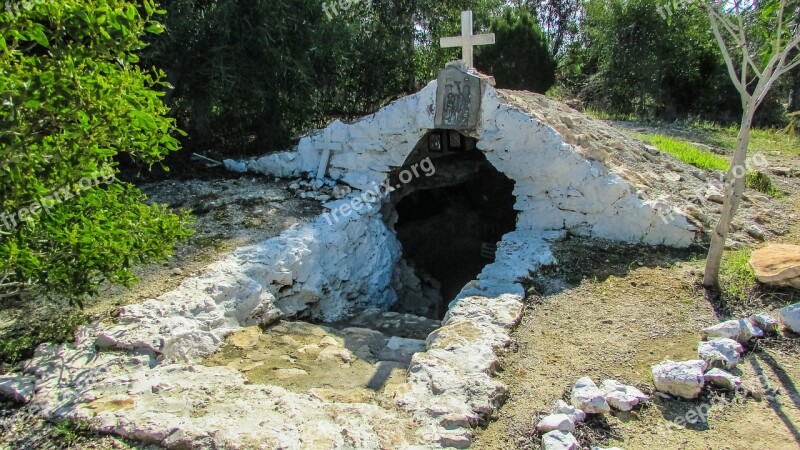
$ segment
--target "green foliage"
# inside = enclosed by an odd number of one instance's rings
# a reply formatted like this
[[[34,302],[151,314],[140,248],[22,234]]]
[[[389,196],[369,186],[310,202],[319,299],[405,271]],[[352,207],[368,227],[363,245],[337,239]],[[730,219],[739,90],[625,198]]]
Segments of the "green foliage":
[[[165,19],[167,32],[153,39],[153,45],[145,59],[165,69],[175,90],[168,90],[167,98],[181,124],[189,131],[193,141],[188,144],[206,149],[210,146],[220,147],[229,154],[261,153],[290,146],[296,136],[323,125],[333,118],[349,119],[370,113],[394,99],[417,90],[433,79],[446,62],[456,58],[457,49],[439,49],[439,37],[460,34],[460,12],[471,7],[476,17],[476,31],[484,29],[503,0],[441,2],[437,0],[400,0],[389,2],[352,1],[347,9],[335,6],[338,2],[330,0],[169,0],[164,3],[168,13]]]
[[[747,187],[776,198],[781,198],[784,196],[782,192],[777,189],[770,178],[766,173],[759,171],[749,171],[746,175],[746,185]]]
[[[661,117],[671,119],[681,115],[698,114],[727,121],[741,114],[741,106],[737,93],[730,84],[721,54],[714,41],[706,15],[700,10],[682,10],[677,12],[669,23],[659,12],[657,0],[589,0],[586,4],[585,18],[582,24],[581,40],[575,42],[562,62],[560,73],[563,83],[593,108],[616,114],[635,114],[640,117]]]
[[[3,174],[0,180],[0,212],[18,217],[35,203],[48,206],[13,225],[0,228],[0,299],[30,292],[42,292],[80,303],[85,296],[95,293],[97,284],[106,280],[130,285],[135,279],[131,271],[134,263],[167,258],[177,242],[191,233],[183,228],[189,221],[185,214],[176,216],[160,206],[143,204],[145,197],[133,186],[119,181],[105,187],[99,185],[98,174],[107,173],[104,182],[112,182],[117,156],[125,154],[142,163],[152,165],[179,148],[174,120],[166,118],[167,110],[155,88],[159,86],[162,72],[140,68],[136,53],[145,46],[140,37],[146,32],[160,32],[161,26],[151,18],[158,12],[152,0],[146,0],[139,6],[123,0],[67,0],[56,2],[36,2],[31,9],[21,8],[17,15],[0,14],[0,33],[6,46],[0,57],[0,158]],[[57,194],[66,192],[59,201],[51,201]]]
[[[53,440],[58,442],[61,446],[61,447],[66,449],[73,448],[78,445],[84,443],[85,438],[92,435],[91,424],[85,421],[79,420],[65,420],[58,423],[53,427]]]
[[[497,43],[491,46],[479,47],[476,54],[476,65],[479,69],[496,77],[498,87],[544,93],[554,84],[556,64],[546,38],[533,17],[526,10],[506,8],[501,16],[493,20],[491,28],[496,35]]]
[[[747,303],[752,296],[752,294],[757,285],[757,278],[754,271],[749,263],[751,254],[749,248],[725,253],[723,260],[720,273],[720,285],[723,296],[727,302],[742,304]]]

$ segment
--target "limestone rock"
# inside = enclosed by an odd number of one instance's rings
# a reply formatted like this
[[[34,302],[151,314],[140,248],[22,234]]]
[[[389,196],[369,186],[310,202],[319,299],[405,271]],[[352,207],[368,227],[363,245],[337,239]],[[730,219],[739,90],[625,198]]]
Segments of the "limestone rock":
[[[549,415],[541,419],[536,426],[536,430],[541,433],[546,433],[557,430],[570,433],[575,431],[575,424],[571,418],[571,417],[565,414],[552,414],[554,415]]]
[[[694,360],[682,362],[676,362],[668,360],[652,367],[652,373],[654,380],[656,389],[662,392],[674,395],[687,399],[694,399],[700,394],[705,383],[704,372],[707,367],[707,362],[700,360]]]
[[[422,340],[411,339],[396,337],[391,337],[385,347],[377,355],[378,359],[382,361],[394,361],[408,364],[415,353],[423,352],[427,349],[426,342]]]
[[[715,368],[705,373],[705,381],[715,387],[725,390],[731,391],[740,387],[742,383],[741,378],[733,375],[725,370]]]
[[[779,311],[780,321],[788,328],[795,333],[800,334],[800,303],[796,303],[798,304],[791,305],[784,308]]]
[[[572,405],[588,414],[601,414],[610,412],[610,407],[605,397],[605,393],[597,387],[597,385],[588,377],[583,377],[576,382],[572,390],[571,399]]]
[[[771,314],[765,313],[759,313],[750,317],[749,319],[751,323],[755,327],[767,332],[773,333],[778,331],[780,327],[780,321],[774,318]]]
[[[339,362],[346,364],[353,362],[356,358],[354,354],[347,349],[335,347],[324,347],[320,352],[317,358],[317,361],[320,362],[332,361]]]
[[[796,245],[780,244],[772,244],[753,252],[751,258],[750,264],[754,268],[759,281],[765,284],[780,286],[789,286],[800,289],[800,246]]]
[[[605,398],[611,407],[621,411],[630,411],[635,407],[641,403],[649,401],[649,397],[633,386],[627,386],[615,380],[604,380],[600,386],[600,390],[605,393]]]
[[[709,367],[727,369],[734,369],[739,362],[741,354],[744,350],[741,344],[731,339],[723,338],[716,338],[709,341],[700,342],[698,348],[698,357],[707,363]]]
[[[749,320],[730,320],[702,329],[701,332],[702,339],[715,338],[725,338],[734,340],[740,343],[745,343],[754,337],[759,337],[763,336],[763,331],[753,326]]]
[[[555,404],[551,410],[551,414],[564,414],[570,417],[575,424],[581,423],[585,421],[586,417],[586,413],[583,411],[573,406],[568,404],[562,400],[558,400]]]
[[[762,228],[755,224],[750,226],[746,230],[747,234],[753,238],[762,241],[766,239],[765,232]]]
[[[542,450],[580,450],[580,446],[576,438],[571,433],[557,430],[544,434],[542,437]]]
[[[32,377],[16,374],[17,375],[0,376],[0,396],[6,397],[20,403],[27,404],[32,399],[35,394],[34,385],[34,378]]]
[[[332,194],[333,198],[339,200],[344,198],[348,196],[352,192],[352,188],[346,185],[336,185],[333,189]]]

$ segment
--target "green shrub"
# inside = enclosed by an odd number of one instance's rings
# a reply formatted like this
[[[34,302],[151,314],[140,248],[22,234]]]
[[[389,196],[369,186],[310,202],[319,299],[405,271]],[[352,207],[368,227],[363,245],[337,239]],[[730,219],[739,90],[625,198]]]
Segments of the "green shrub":
[[[122,0],[64,0],[56,2],[37,2],[12,14],[0,14],[0,184],[0,288],[0,299],[28,293],[42,293],[79,303],[104,280],[130,285],[136,280],[131,270],[135,263],[164,259],[170,255],[177,242],[189,236],[187,214],[175,215],[159,205],[148,205],[138,188],[114,179],[117,156],[125,154],[142,163],[152,165],[179,148],[174,121],[165,117],[168,111],[155,88],[160,85],[161,71],[139,68],[136,52],[145,47],[140,37],[146,32],[161,32],[160,24],[150,19],[158,12],[152,0],[137,4]]]
[[[502,15],[492,21],[491,29],[496,35],[497,44],[478,48],[476,52],[476,65],[478,69],[495,76],[499,88],[522,90],[544,93],[555,83],[556,64],[547,39],[532,15],[523,9],[509,8],[505,9]]]
[[[720,285],[724,297],[727,302],[743,304],[748,302],[757,284],[757,279],[754,271],[749,263],[751,254],[749,249],[736,250],[738,251],[727,252],[724,256],[720,274]]]

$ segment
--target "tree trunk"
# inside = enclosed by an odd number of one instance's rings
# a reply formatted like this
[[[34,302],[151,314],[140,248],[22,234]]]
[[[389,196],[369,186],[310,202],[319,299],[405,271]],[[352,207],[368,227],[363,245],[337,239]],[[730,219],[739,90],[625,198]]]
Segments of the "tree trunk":
[[[745,113],[743,117],[737,141],[737,145],[731,166],[725,177],[725,189],[724,202],[720,220],[713,234],[707,260],[704,281],[704,286],[708,288],[719,288],[719,275],[723,253],[731,224],[740,204],[746,181],[746,166],[747,152],[750,140],[750,134],[753,118],[757,105],[753,101],[752,104],[747,104]]]

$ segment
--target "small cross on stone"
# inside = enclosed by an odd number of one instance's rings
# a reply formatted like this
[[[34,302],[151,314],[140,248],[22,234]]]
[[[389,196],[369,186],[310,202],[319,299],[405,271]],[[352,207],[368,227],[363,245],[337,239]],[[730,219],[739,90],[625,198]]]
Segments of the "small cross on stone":
[[[456,37],[447,37],[441,38],[440,44],[442,48],[462,47],[462,59],[468,68],[472,68],[474,64],[473,58],[474,52],[474,46],[481,45],[488,45],[495,44],[495,34],[473,35],[473,16],[472,11],[464,11],[461,16],[462,26],[462,36]]]
[[[332,133],[329,127],[324,132],[324,141],[321,147],[322,153],[316,176],[317,180],[323,179],[326,174],[332,151],[343,151],[343,144],[332,142]]]

